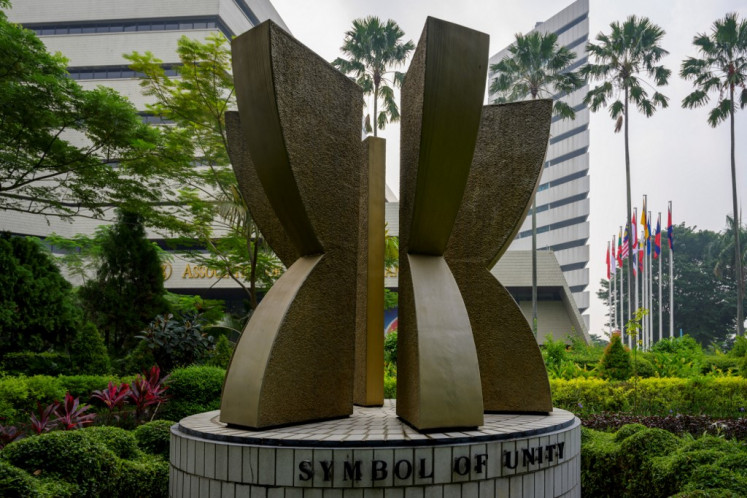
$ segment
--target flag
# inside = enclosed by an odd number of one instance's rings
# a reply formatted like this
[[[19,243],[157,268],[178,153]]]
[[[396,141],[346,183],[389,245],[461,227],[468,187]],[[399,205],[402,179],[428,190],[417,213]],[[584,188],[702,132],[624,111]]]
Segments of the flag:
[[[672,218],[672,214],[671,203],[668,209],[668,224],[667,228],[668,234],[668,240],[670,251],[673,251],[673,233]]]
[[[648,240],[648,239],[650,235],[650,231],[647,225],[647,219],[646,214],[647,216],[646,205],[646,196],[644,196],[643,199],[643,205],[641,217],[641,226],[643,227],[644,233],[644,240]]]
[[[639,269],[642,273],[643,271],[643,262],[644,252],[643,247],[644,249],[644,243],[642,238],[639,245],[638,256],[638,261]]]
[[[611,260],[611,274],[613,277],[616,273],[616,267],[615,242],[615,238],[613,234],[612,239],[610,252]]]
[[[647,237],[646,235],[647,251],[647,255],[651,255],[651,245],[652,243],[651,238],[652,230],[651,232],[650,221],[651,223],[650,216],[647,218],[646,229]]]
[[[638,247],[638,243],[637,224],[636,218],[637,213],[635,213],[632,218],[631,222],[632,232],[632,241],[631,246],[634,250]]]
[[[623,252],[622,233],[622,229],[620,229],[618,237],[617,263],[621,269],[623,266]]]
[[[630,242],[629,241],[629,234],[627,225],[626,224],[624,238],[621,253],[621,258],[623,259],[627,259],[629,255]]]
[[[606,253],[606,260],[607,276],[607,280],[610,280],[610,247],[608,242],[608,245]]]
[[[658,220],[657,218],[657,223],[654,241],[654,259],[657,259],[661,252],[661,235],[660,218],[660,214]]]

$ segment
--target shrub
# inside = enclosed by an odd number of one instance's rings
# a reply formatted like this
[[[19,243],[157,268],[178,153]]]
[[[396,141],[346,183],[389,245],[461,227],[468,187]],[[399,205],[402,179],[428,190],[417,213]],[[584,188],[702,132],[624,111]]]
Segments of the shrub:
[[[395,365],[397,364],[397,338],[398,336],[397,331],[392,331],[385,337],[384,346],[384,356],[385,362]]]
[[[0,421],[4,420],[7,423],[16,422],[21,415],[18,410],[18,407],[25,406],[29,395],[27,386],[24,378],[14,377],[2,377],[0,380]]]
[[[123,459],[118,461],[116,483],[113,496],[122,498],[143,497],[155,498],[166,497],[168,493],[169,473],[169,461],[156,457],[145,457],[137,460],[127,460]]]
[[[208,365],[218,367],[223,369],[227,369],[231,359],[234,350],[234,346],[225,335],[220,335],[217,340],[214,349],[210,352],[210,357],[208,361]]]
[[[0,459],[0,496],[8,498],[22,498],[35,497],[39,496],[36,484],[31,476],[27,473],[20,469],[15,467]]]
[[[632,395],[628,385],[609,382],[600,379],[590,378],[588,379],[573,379],[569,380],[559,379],[549,379],[555,406],[566,409],[578,414],[587,414],[605,411],[625,411],[632,403],[628,400]]]
[[[2,365],[4,370],[8,373],[15,375],[47,375],[54,376],[69,372],[70,366],[70,359],[67,354],[54,352],[36,352],[24,351],[22,352],[8,353],[4,355]]]
[[[170,401],[162,407],[159,413],[160,418],[171,420],[179,420],[192,414],[215,410],[220,407],[220,398],[225,372],[222,368],[207,366],[191,366],[176,369],[172,372],[167,384],[169,388]]]
[[[739,359],[730,356],[728,355],[721,354],[717,355],[708,355],[704,357],[701,366],[701,374],[711,374],[716,372],[725,374],[730,372],[737,373],[739,369]]]
[[[152,352],[157,364],[165,371],[169,371],[175,367],[189,365],[207,358],[214,345],[214,339],[203,331],[204,320],[199,313],[195,312],[175,318],[172,314],[159,315],[136,337],[144,341]]]
[[[66,391],[60,383],[58,378],[44,375],[39,375],[30,377],[24,379],[29,394],[25,404],[18,407],[26,411],[36,408],[37,404],[47,405],[57,401],[61,401],[64,397]]]
[[[605,349],[601,360],[599,369],[603,377],[607,379],[620,380],[627,380],[632,374],[632,369],[629,352],[625,350],[619,333],[613,333],[610,339],[610,342]]]
[[[584,496],[602,498],[620,496],[620,490],[624,489],[624,481],[622,481],[622,469],[619,461],[620,445],[614,441],[614,435],[590,430],[583,428],[582,432],[581,475],[582,492]]]
[[[692,491],[718,488],[731,491],[742,497],[747,496],[747,478],[743,475],[721,467],[716,464],[697,466],[688,477],[682,491]]]
[[[174,422],[167,420],[157,420],[139,426],[134,432],[134,436],[140,449],[150,454],[159,455],[167,459],[169,458],[170,435],[170,429]]]
[[[123,375],[138,373],[146,370],[156,363],[155,357],[145,341],[140,341],[135,348],[120,361],[118,369],[119,373]]]
[[[89,322],[79,329],[74,338],[70,346],[70,357],[72,368],[76,373],[85,374],[109,374],[111,366],[105,345],[103,339],[94,325]]]
[[[73,376],[61,376],[57,378],[65,391],[70,393],[74,397],[78,397],[88,402],[92,393],[97,390],[102,390],[107,388],[109,382],[113,382],[118,383],[119,381],[116,377],[107,375],[77,375]]]
[[[615,434],[614,440],[619,443],[631,436],[643,430],[648,428],[644,425],[636,423],[625,425],[618,430]]]
[[[386,375],[385,373],[384,382],[384,399],[396,399],[397,391],[397,381],[396,376]]]
[[[37,480],[38,484],[39,495],[42,497],[55,498],[77,498],[82,496],[80,489],[80,487],[73,483],[54,478],[42,478]]]
[[[638,377],[643,378],[649,378],[653,377],[657,375],[657,371],[654,364],[649,360],[646,356],[639,353],[637,358],[635,362],[635,369]]]
[[[681,442],[678,438],[669,432],[661,429],[647,429],[637,431],[620,442],[620,459],[623,470],[623,478],[630,496],[643,497],[655,497],[660,496],[660,490],[654,489],[652,485],[655,466],[652,461],[653,458],[668,455],[678,448]]]
[[[115,475],[116,457],[113,452],[91,437],[84,431],[56,431],[20,440],[10,444],[3,449],[2,457],[10,463],[30,473],[39,473],[42,477],[47,476],[69,481],[79,486],[80,494],[84,496],[96,496],[106,493],[108,484]]]
[[[102,444],[120,458],[131,459],[138,457],[140,454],[138,450],[138,441],[132,432],[118,427],[106,426],[96,426],[83,429],[87,436],[91,439]]]

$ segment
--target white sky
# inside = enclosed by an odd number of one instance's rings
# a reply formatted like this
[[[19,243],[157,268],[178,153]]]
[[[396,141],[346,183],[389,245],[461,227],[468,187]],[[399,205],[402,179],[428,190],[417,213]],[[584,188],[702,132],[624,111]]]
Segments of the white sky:
[[[674,0],[660,1],[628,0],[624,1],[590,0],[590,39],[601,31],[609,32],[609,23],[622,20],[632,14],[648,17],[667,32],[661,45],[671,53],[662,62],[673,71],[669,86],[661,91],[670,98],[670,107],[659,111],[650,119],[634,112],[630,118],[631,177],[633,205],[640,207],[643,193],[648,195],[648,209],[655,214],[660,210],[665,224],[667,201],[673,201],[673,223],[720,231],[725,227],[725,216],[732,212],[728,122],[713,130],[706,122],[709,107],[692,110],[681,109],[680,101],[693,87],[678,76],[681,63],[685,57],[698,55],[691,42],[696,33],[710,32],[712,22],[728,12],[737,12],[742,19],[747,18],[747,0]],[[436,17],[489,33],[491,56],[511,43],[516,32],[526,32],[573,2],[566,0],[492,1],[394,0],[271,0],[295,37],[329,61],[339,56],[339,48],[353,19],[373,15],[396,21],[410,39],[417,43],[427,15]],[[590,250],[590,333],[600,334],[606,311],[596,295],[599,280],[605,277],[605,244],[624,222],[626,210],[623,135],[613,133],[614,123],[605,110],[592,115],[590,127],[591,225]],[[736,141],[738,194],[743,207],[747,193],[747,113],[747,109],[736,114]],[[399,125],[391,125],[380,134],[387,139],[387,183],[397,194],[399,189]]]

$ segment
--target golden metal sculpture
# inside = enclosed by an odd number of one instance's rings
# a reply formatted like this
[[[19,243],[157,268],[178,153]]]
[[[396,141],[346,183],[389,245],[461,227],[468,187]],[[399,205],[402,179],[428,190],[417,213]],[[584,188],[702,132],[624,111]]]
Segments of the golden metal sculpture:
[[[467,309],[478,355],[485,411],[532,412],[551,412],[552,404],[549,383],[539,348],[525,317],[512,297],[490,272],[516,235],[529,209],[539,181],[548,141],[552,108],[552,100],[537,100],[513,104],[485,106],[483,110],[480,130],[462,204],[444,255],[458,285]]]
[[[233,65],[240,119],[227,117],[233,159],[242,192],[260,229],[288,268],[258,306],[238,342],[226,376],[221,403],[221,421],[238,426],[258,428],[345,416],[352,414],[354,369],[356,266],[361,169],[364,162],[360,140],[360,120],[363,98],[359,87],[269,20],[232,41]],[[262,188],[255,187],[249,185],[255,176]]]
[[[467,312],[457,286],[443,256],[464,192],[478,132],[487,71],[488,35],[429,17],[402,86],[399,310],[397,412],[399,416],[417,429],[424,430],[451,427],[473,427],[483,424],[483,405],[477,357]]]
[[[385,196],[385,140],[375,137],[368,137],[363,143],[363,153],[367,160],[361,176],[359,253],[358,254],[358,290],[356,298],[356,337],[355,358],[356,368],[354,392],[354,403],[363,406],[382,406],[384,399],[384,302]]]

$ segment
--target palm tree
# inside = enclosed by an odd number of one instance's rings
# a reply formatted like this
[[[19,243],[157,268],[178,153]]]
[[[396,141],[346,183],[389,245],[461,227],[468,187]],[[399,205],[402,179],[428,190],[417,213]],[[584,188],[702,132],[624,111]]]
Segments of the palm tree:
[[[363,90],[364,95],[373,95],[373,115],[374,125],[372,129],[370,115],[366,116],[366,131],[377,135],[377,129],[384,129],[387,123],[398,121],[400,116],[398,106],[395,100],[393,87],[401,85],[404,74],[397,71],[391,71],[390,67],[396,67],[403,64],[414,47],[412,40],[402,43],[401,39],[405,34],[391,18],[384,24],[375,15],[353,21],[353,28],[347,32],[341,50],[349,59],[337,58],[331,63],[342,72],[351,76]],[[378,106],[380,98],[384,108],[379,113]]]
[[[497,75],[490,84],[490,93],[499,95],[493,102],[497,103],[512,102],[525,99],[529,96],[533,99],[542,98],[555,98],[553,112],[563,118],[575,119],[575,112],[568,104],[558,99],[563,95],[573,92],[584,85],[583,79],[575,72],[569,70],[576,57],[575,53],[564,46],[558,47],[556,33],[540,33],[535,31],[526,35],[516,34],[516,42],[509,47],[509,55],[489,68]],[[537,278],[536,245],[536,195],[532,207],[532,330],[537,335]]]
[[[591,61],[580,72],[589,79],[602,81],[600,85],[590,90],[585,99],[591,110],[596,111],[609,104],[610,115],[615,121],[615,133],[624,128],[627,207],[626,230],[631,233],[631,220],[632,216],[629,142],[629,107],[632,102],[645,117],[651,117],[658,107],[667,108],[669,98],[656,91],[655,87],[642,78],[642,72],[652,79],[656,87],[667,85],[671,71],[662,65],[657,65],[668,52],[660,46],[660,41],[666,32],[647,18],[638,18],[634,15],[627,18],[623,24],[616,22],[610,23],[611,34],[599,33],[596,38],[597,43],[588,43],[587,48]],[[631,295],[632,265],[628,265],[628,294]],[[632,317],[632,304],[628,299],[628,316]],[[654,90],[651,95],[644,85]]]
[[[713,91],[718,92],[717,105],[710,111],[708,122],[713,128],[728,118],[730,120],[732,193],[734,226],[740,226],[739,219],[736,177],[734,116],[736,105],[735,98],[737,96],[740,108],[744,108],[747,103],[747,89],[745,85],[747,78],[747,20],[739,21],[737,13],[729,13],[725,17],[714,22],[711,35],[701,34],[694,37],[693,43],[698,49],[702,58],[689,57],[683,62],[680,73],[683,78],[693,80],[695,90],[683,99],[682,104],[684,108],[693,108],[703,106],[710,100],[709,93]],[[741,254],[739,230],[733,230],[734,236],[735,265],[737,285],[737,333],[744,336],[744,271],[741,259],[737,255]]]

